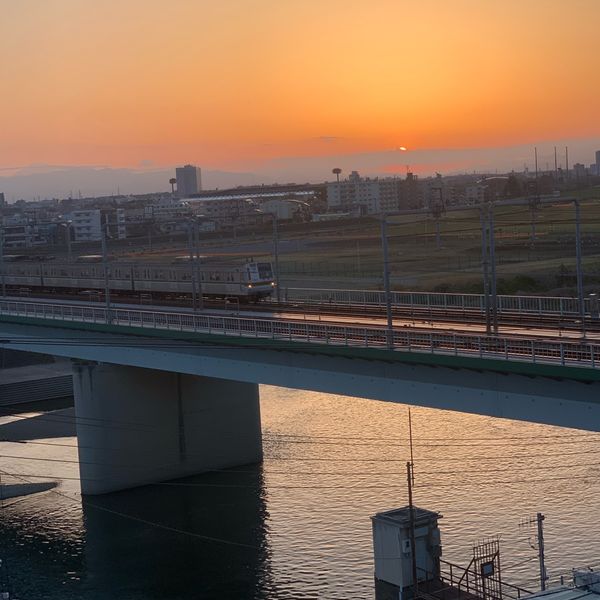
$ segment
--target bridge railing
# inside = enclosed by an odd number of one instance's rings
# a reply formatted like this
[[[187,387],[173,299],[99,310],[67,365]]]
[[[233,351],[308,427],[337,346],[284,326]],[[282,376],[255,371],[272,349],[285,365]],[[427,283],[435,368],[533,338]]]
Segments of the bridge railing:
[[[597,341],[574,340],[552,340],[514,336],[487,336],[468,333],[441,331],[427,331],[404,328],[395,329],[390,337],[386,329],[376,325],[346,325],[320,321],[284,320],[236,316],[221,316],[162,311],[115,308],[109,311],[103,307],[0,300],[0,315],[82,323],[97,323],[134,328],[203,333],[218,335],[337,346],[387,349],[390,341],[394,350],[406,352],[461,356],[595,368],[600,364],[600,345]]]
[[[483,294],[475,294],[412,292],[391,292],[391,302],[393,307],[408,309],[440,309],[485,312],[485,300]],[[287,301],[309,304],[325,304],[329,303],[341,305],[372,307],[385,307],[385,292],[375,290],[352,290],[305,288],[286,288],[285,293]],[[575,317],[579,316],[579,306],[577,298],[560,297],[502,295],[497,295],[498,311],[528,314],[545,314]],[[584,298],[586,315],[590,313],[590,298]]]

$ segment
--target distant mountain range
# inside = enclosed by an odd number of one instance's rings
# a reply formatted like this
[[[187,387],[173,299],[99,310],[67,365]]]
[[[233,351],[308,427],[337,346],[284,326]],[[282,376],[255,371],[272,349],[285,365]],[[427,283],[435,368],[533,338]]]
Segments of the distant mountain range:
[[[136,169],[101,167],[56,166],[37,165],[13,171],[5,175],[0,174],[0,192],[4,192],[7,201],[11,203],[21,198],[26,200],[52,198],[84,197],[105,196],[120,194],[139,194],[170,191],[169,179],[174,176],[174,169]],[[202,171],[203,188],[207,189],[235,187],[241,185],[251,185],[264,182],[251,173],[240,173],[220,171]]]
[[[434,175],[437,171],[443,174],[508,172],[512,170],[534,169],[534,143],[493,148],[458,148],[410,150],[400,152],[398,148],[380,151],[322,156],[284,156],[252,164],[251,170],[233,171],[202,169],[202,181],[204,190],[261,184],[321,182],[333,179],[332,168],[341,168],[343,179],[354,169],[366,176],[403,176],[408,169],[420,176]],[[159,167],[117,168],[105,166],[33,165],[24,168],[10,169],[0,166],[0,192],[4,192],[9,203],[19,199],[76,197],[80,194],[85,197],[170,191],[169,179],[175,175],[175,167]],[[589,166],[595,159],[595,151],[600,149],[600,137],[537,142],[539,171],[554,170],[554,149],[556,145],[559,168],[565,164],[565,146],[569,146],[570,168],[578,161]]]

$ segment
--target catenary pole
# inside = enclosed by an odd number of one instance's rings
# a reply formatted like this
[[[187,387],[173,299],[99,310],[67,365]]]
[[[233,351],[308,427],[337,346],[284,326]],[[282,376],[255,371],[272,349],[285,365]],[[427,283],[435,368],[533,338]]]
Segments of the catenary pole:
[[[576,245],[576,260],[577,288],[578,304],[581,323],[582,334],[585,338],[586,333],[585,314],[585,307],[583,287],[583,279],[581,239],[581,224],[580,205],[579,200],[574,200],[575,210]]]
[[[107,323],[112,323],[110,290],[110,278],[108,254],[107,244],[108,222],[105,222],[101,227],[102,256],[104,271],[105,295],[106,315]]]
[[[387,345],[388,349],[393,349],[393,322],[391,302],[390,276],[389,261],[389,255],[387,231],[387,220],[386,215],[384,212],[381,216],[381,239],[383,258],[383,279],[386,310],[387,322]]]
[[[277,214],[273,212],[272,216],[273,226],[273,250],[275,265],[275,271],[274,278],[275,282],[276,298],[278,305],[281,301],[281,295],[279,273],[279,238],[278,223]]]
[[[489,336],[491,332],[490,305],[489,286],[488,244],[488,235],[487,231],[488,227],[487,220],[484,208],[480,207],[481,234],[481,258],[482,264],[483,286],[484,306],[486,325],[486,332]]]
[[[189,260],[191,281],[192,295],[192,305],[193,311],[197,311],[197,304],[196,281],[196,275],[194,265],[193,231],[193,225],[191,221],[188,221],[188,240]]]

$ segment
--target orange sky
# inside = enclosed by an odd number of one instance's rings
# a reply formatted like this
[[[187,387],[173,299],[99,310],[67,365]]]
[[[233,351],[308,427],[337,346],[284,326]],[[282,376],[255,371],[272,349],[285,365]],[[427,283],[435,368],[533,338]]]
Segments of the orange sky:
[[[599,0],[221,0],[0,0],[0,167],[35,163],[134,166],[145,160],[161,165],[192,162],[213,168],[244,167],[271,157],[321,155],[384,150],[404,145],[411,149],[508,145],[571,137],[590,137],[600,135]]]

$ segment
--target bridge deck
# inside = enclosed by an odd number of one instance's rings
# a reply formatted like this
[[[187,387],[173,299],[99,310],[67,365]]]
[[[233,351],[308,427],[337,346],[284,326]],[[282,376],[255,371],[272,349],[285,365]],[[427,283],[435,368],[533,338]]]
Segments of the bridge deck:
[[[50,324],[72,329],[87,329],[131,335],[185,339],[205,342],[249,346],[258,345],[281,349],[331,353],[388,360],[473,368],[570,378],[588,381],[600,380],[599,360],[600,344],[596,341],[535,339],[524,336],[487,336],[464,332],[415,330],[409,327],[389,331],[380,325],[354,325],[292,319],[254,318],[185,313],[176,311],[112,308],[82,305],[0,300],[0,320],[26,324]]]

